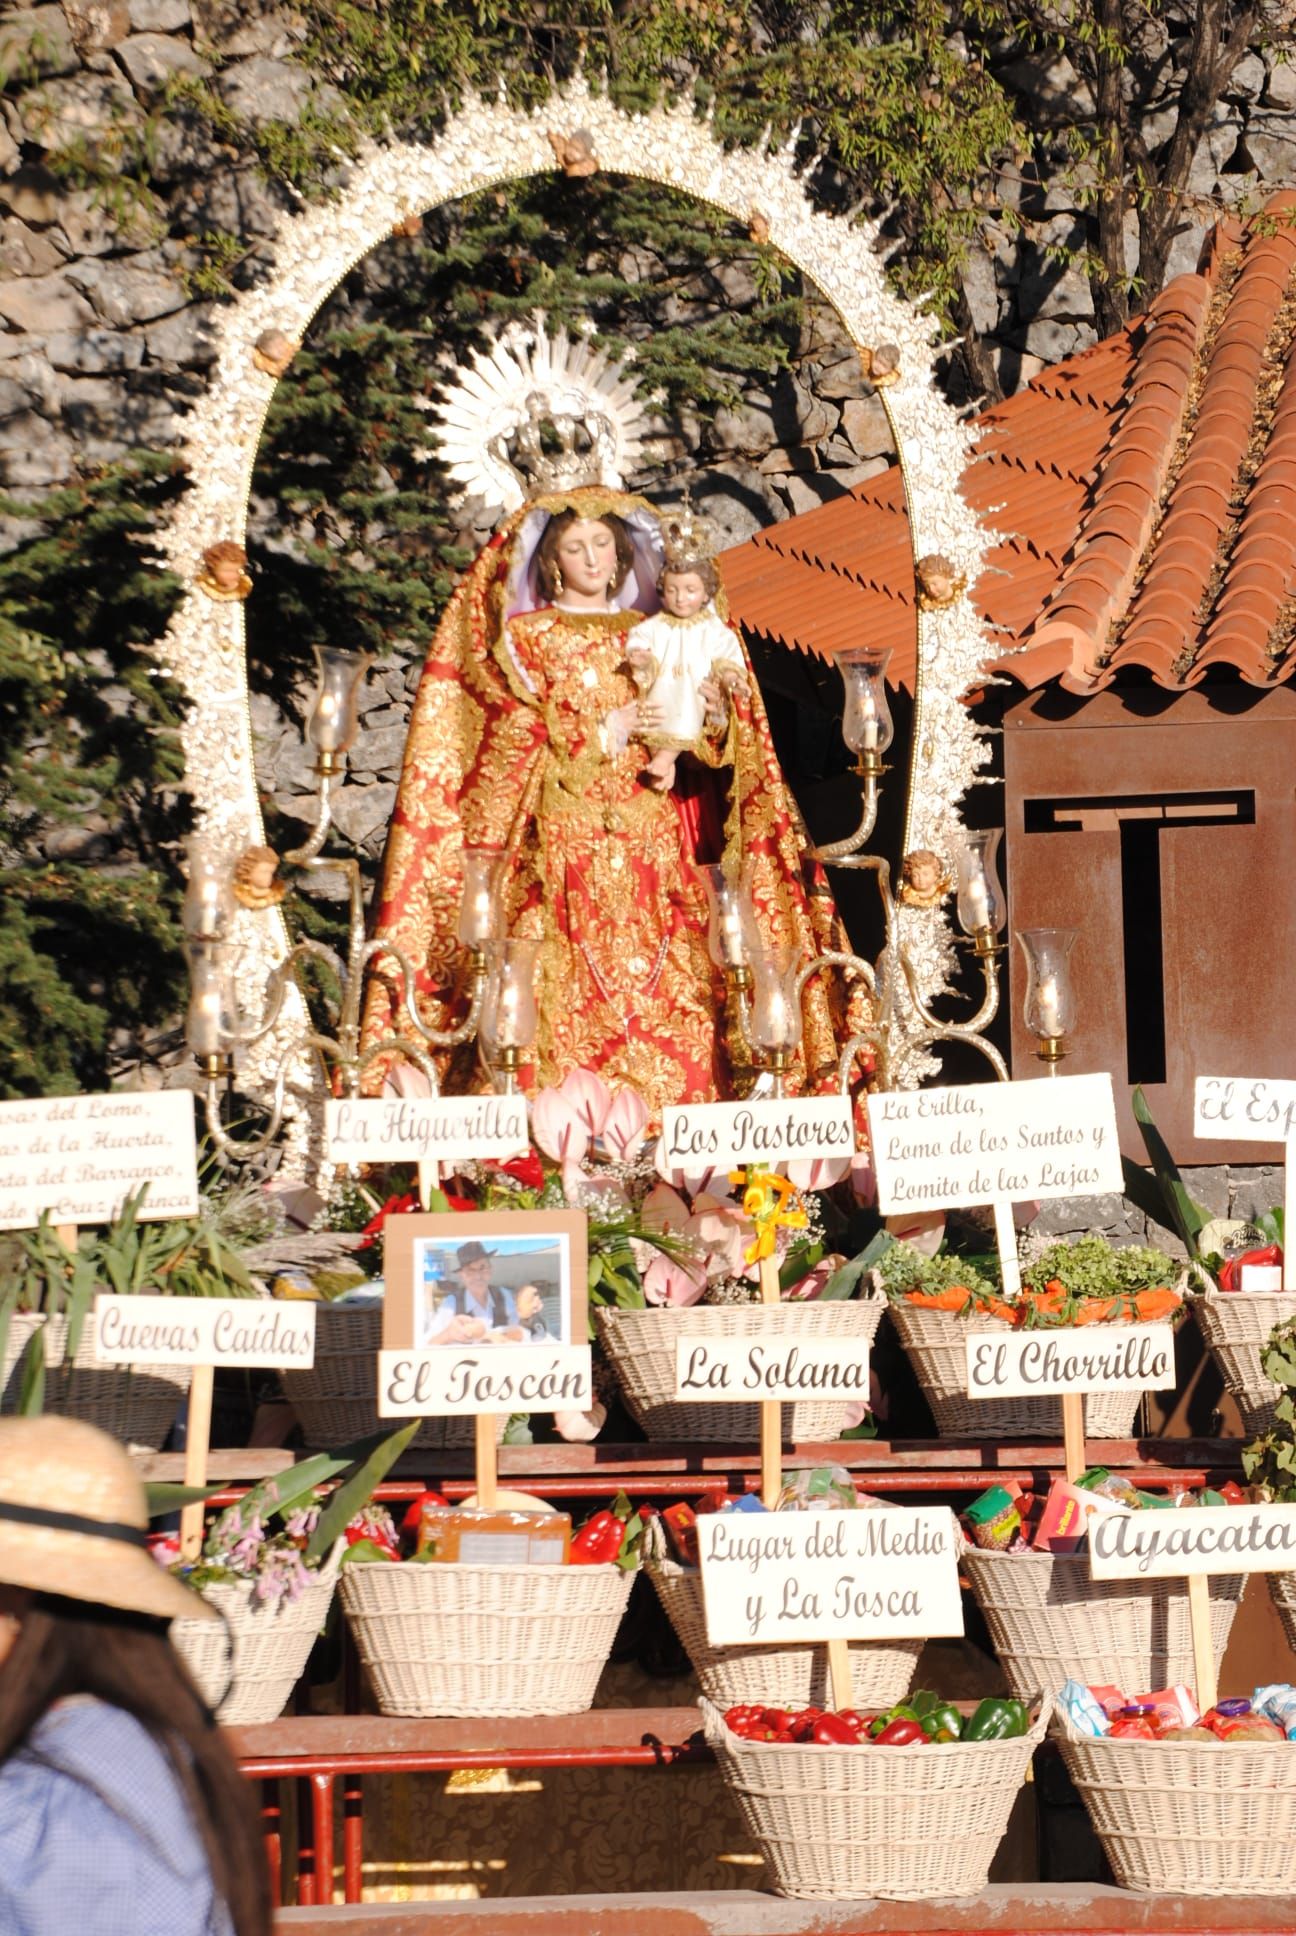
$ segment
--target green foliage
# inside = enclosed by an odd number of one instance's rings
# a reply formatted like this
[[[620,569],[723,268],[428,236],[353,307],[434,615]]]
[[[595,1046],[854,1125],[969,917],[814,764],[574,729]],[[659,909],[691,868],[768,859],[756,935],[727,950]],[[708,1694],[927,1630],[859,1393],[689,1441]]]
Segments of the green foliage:
[[[151,532],[182,486],[173,459],[142,455],[27,504],[0,498],[0,515],[23,518],[24,537],[0,559],[0,1095],[59,1093],[105,1086],[116,1029],[142,1033],[178,1006],[182,981],[175,886],[167,863],[189,820],[178,731],[184,698],[147,649],[164,628],[178,595],[178,582],[158,567]],[[101,815],[103,853],[81,853],[74,837],[63,859],[59,833],[79,829],[91,811]]]
[[[1125,1185],[1124,1194],[1142,1212],[1178,1235],[1193,1262],[1200,1261],[1199,1234],[1210,1218],[1210,1213],[1197,1204],[1184,1186],[1181,1175],[1156,1125],[1141,1086],[1135,1086],[1131,1104],[1152,1166],[1152,1175],[1122,1156]]]
[[[1053,1244],[1028,1266],[1023,1266],[1023,1278],[1039,1290],[1055,1280],[1072,1297],[1101,1297],[1128,1296],[1145,1289],[1173,1285],[1180,1269],[1167,1254],[1157,1249],[1139,1246],[1115,1248],[1102,1236],[1092,1235]]]
[[[1281,1390],[1275,1405],[1273,1426],[1242,1449],[1243,1474],[1251,1484],[1265,1488],[1266,1497],[1278,1501],[1296,1501],[1296,1319],[1286,1319],[1275,1326],[1261,1352],[1261,1369]]]
[[[367,1504],[375,1490],[412,1440],[422,1421],[416,1418],[386,1436],[363,1457],[356,1460],[354,1470],[337,1488],[323,1508],[305,1550],[304,1557],[306,1565],[322,1563],[351,1519]]]
[[[945,1252],[929,1258],[922,1255],[905,1242],[894,1242],[882,1254],[878,1267],[884,1292],[893,1299],[914,1290],[934,1295],[955,1288],[967,1290],[970,1306],[976,1299],[994,1297],[1000,1290],[999,1282],[966,1258]]]

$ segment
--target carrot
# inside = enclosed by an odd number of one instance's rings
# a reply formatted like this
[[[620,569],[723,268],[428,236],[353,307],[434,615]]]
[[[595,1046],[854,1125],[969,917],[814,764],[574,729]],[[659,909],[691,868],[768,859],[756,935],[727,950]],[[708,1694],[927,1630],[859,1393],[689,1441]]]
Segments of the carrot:
[[[1162,1320],[1175,1314],[1183,1305],[1182,1295],[1176,1290],[1165,1287],[1147,1288],[1138,1293],[1135,1299],[1135,1307],[1140,1321],[1153,1321]]]
[[[905,1293],[906,1300],[922,1308],[954,1312],[960,1312],[968,1300],[969,1292],[966,1287],[950,1286],[938,1292],[914,1290]]]

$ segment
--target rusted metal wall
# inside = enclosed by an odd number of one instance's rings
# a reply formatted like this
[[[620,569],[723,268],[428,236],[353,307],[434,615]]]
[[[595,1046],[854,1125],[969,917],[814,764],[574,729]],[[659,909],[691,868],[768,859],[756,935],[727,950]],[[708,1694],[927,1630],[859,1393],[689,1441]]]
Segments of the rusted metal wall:
[[[1006,865],[1011,927],[1078,927],[1072,961],[1080,1018],[1065,1072],[1112,1071],[1126,1152],[1146,1160],[1127,1102],[1131,1084],[1140,1079],[1175,1158],[1189,1164],[1281,1161],[1281,1146],[1197,1141],[1192,1134],[1193,1079],[1198,1073],[1296,1078],[1296,1029],[1291,1025],[1296,966],[1291,917],[1296,857],[1296,693],[1234,686],[1173,696],[1153,688],[1074,701],[1052,687],[1022,698],[1005,713]],[[1013,1075],[1023,1078],[1041,1071],[1019,1017],[1024,976],[1020,949],[1014,947],[1011,968]]]

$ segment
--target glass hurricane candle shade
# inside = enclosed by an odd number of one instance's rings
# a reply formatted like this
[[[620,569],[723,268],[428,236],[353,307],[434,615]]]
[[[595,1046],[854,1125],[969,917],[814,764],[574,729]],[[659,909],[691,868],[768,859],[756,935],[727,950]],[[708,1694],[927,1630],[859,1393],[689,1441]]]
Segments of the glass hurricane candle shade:
[[[1077,929],[1036,929],[1017,932],[1017,937],[1026,959],[1027,977],[1023,1016],[1026,1029],[1042,1041],[1056,1040],[1073,1033],[1076,1021],[1076,1003],[1070,976],[1069,957],[1078,935]]]
[[[186,1040],[191,1051],[200,1061],[229,1054],[232,1031],[238,1026],[235,973],[239,950],[236,944],[196,938],[187,944],[185,950],[189,973],[190,993],[185,1022]]]
[[[762,945],[746,872],[738,882],[728,878],[721,865],[707,865],[701,870],[708,901],[708,952],[714,965],[724,970],[747,967],[752,950]]]
[[[457,932],[461,946],[479,951],[502,937],[503,913],[499,898],[502,849],[466,846],[462,850],[464,881]]]
[[[754,985],[751,1001],[750,1035],[753,1048],[764,1053],[791,1052],[800,1043],[802,1019],[797,987],[800,961],[795,949],[785,946],[752,948],[750,956]]]
[[[996,855],[1001,836],[1000,828],[968,833],[956,853],[957,889],[957,913],[960,926],[966,935],[973,937],[980,931],[1002,932],[1006,919],[1006,906],[996,867]]]
[[[195,837],[187,844],[187,882],[181,910],[181,923],[184,934],[191,941],[220,940],[227,931],[233,915],[234,905],[229,871],[222,857],[207,842]]]
[[[334,759],[344,755],[353,743],[359,730],[358,697],[363,678],[373,659],[373,654],[317,644],[314,649],[318,670],[318,682],[306,731],[308,741],[319,755]]]
[[[845,701],[842,722],[843,737],[848,749],[857,755],[885,753],[893,740],[894,729],[885,684],[885,672],[892,653],[869,648],[841,656],[838,660],[844,687]]]
[[[502,1051],[517,1052],[531,1047],[538,1021],[534,981],[540,943],[539,939],[512,939],[493,943],[489,952],[489,969],[478,1028],[481,1049],[488,1063],[498,1060]]]

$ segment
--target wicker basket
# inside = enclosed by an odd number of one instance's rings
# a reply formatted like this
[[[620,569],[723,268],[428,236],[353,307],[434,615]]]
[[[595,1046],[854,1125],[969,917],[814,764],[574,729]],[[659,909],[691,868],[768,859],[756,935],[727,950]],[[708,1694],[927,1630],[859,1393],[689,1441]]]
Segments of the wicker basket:
[[[840,1343],[843,1352],[869,1349],[885,1306],[879,1297],[825,1301],[796,1301],[772,1305],[695,1306],[629,1310],[601,1306],[597,1311],[598,1330],[630,1410],[650,1440],[755,1442],[759,1436],[759,1404],[676,1402],[676,1340],[685,1333],[707,1339],[761,1339],[772,1343],[801,1336]],[[786,1436],[794,1443],[834,1441],[845,1426],[846,1406],[839,1401],[804,1400],[785,1407]]]
[[[706,1735],[768,1867],[771,1886],[778,1895],[817,1899],[881,1897],[900,1900],[967,1896],[982,1889],[1048,1716],[1047,1704],[1027,1736],[998,1742],[931,1744],[918,1753],[869,1747],[745,1742],[728,1732],[715,1705],[702,1701]]]
[[[304,1669],[313,1644],[326,1621],[336,1585],[342,1548],[340,1543],[296,1601],[262,1605],[252,1599],[253,1581],[212,1585],[203,1590],[203,1598],[221,1610],[224,1624],[203,1619],[178,1619],[171,1624],[170,1638],[206,1700],[220,1702],[216,1715],[224,1725],[249,1725],[278,1719]]]
[[[1185,1896],[1286,1894],[1296,1890],[1296,1743],[1149,1742],[1080,1736],[1068,1723],[1061,1735],[1061,1750],[1068,1773],[1081,1795],[1118,1883],[1132,1890]]]
[[[966,1394],[966,1339],[970,1328],[1007,1331],[1011,1328],[995,1317],[964,1319],[957,1314],[918,1307],[899,1299],[889,1304],[890,1316],[933,1413],[938,1434],[984,1438],[1039,1437],[1056,1441],[1061,1428],[1061,1400],[1054,1395],[1038,1398],[969,1399]],[[1136,1390],[1088,1393],[1084,1402],[1086,1436],[1097,1439],[1126,1438],[1132,1434],[1141,1396]]]
[[[713,1647],[707,1639],[701,1574],[680,1565],[663,1552],[658,1521],[650,1522],[646,1562],[655,1591],[696,1673],[702,1693],[722,1710],[739,1703],[758,1701],[788,1707],[828,1704],[829,1688],[826,1647],[812,1644]],[[861,1708],[887,1707],[903,1699],[908,1692],[924,1641],[916,1638],[854,1643],[850,1650],[854,1706]]]
[[[93,1312],[87,1312],[70,1372],[63,1373],[68,1325],[65,1317],[15,1313],[10,1319],[0,1382],[0,1413],[17,1410],[22,1357],[32,1333],[44,1326],[47,1375],[44,1408],[47,1413],[80,1419],[129,1444],[153,1450],[159,1449],[173,1425],[191,1381],[191,1367],[149,1364],[100,1364],[95,1353],[95,1323]]]
[[[541,1716],[588,1711],[624,1612],[634,1574],[610,1564],[516,1566],[374,1561],[346,1565],[340,1597],[382,1714],[397,1716]]]
[[[1097,1581],[1090,1577],[1088,1555],[1057,1555],[1044,1552],[1002,1553],[966,1548],[961,1558],[1014,1696],[1033,1700],[1042,1690],[1054,1695],[1069,1677],[1093,1685],[1114,1685],[1130,1693],[1195,1681],[1185,1580],[1179,1579]],[[1243,1575],[1217,1575],[1211,1579],[1212,1640],[1217,1664],[1222,1658],[1245,1583]]]
[[[1259,1356],[1275,1324],[1296,1316],[1296,1294],[1277,1292],[1203,1293],[1192,1301],[1200,1331],[1219,1369],[1226,1388],[1240,1409],[1245,1434],[1254,1435],[1270,1429],[1280,1388],[1264,1375]]]
[[[377,1412],[377,1353],[381,1345],[382,1305],[376,1302],[356,1305],[322,1304],[317,1309],[315,1360],[311,1370],[280,1371],[281,1384],[301,1426],[306,1448],[332,1449],[394,1427],[395,1421],[381,1421]],[[425,1417],[411,1443],[411,1451],[470,1446],[474,1438],[474,1417]],[[503,1415],[497,1421],[496,1442],[502,1439],[508,1421]]]
[[[1272,1601],[1278,1613],[1288,1646],[1296,1653],[1296,1572],[1269,1572],[1266,1576]]]

